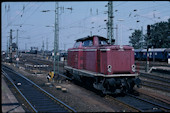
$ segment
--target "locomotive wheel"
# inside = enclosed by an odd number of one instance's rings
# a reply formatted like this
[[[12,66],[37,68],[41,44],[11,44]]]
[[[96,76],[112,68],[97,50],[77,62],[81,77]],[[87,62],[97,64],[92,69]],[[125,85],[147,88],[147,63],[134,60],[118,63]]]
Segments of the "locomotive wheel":
[[[66,71],[66,76],[72,79],[73,79],[73,77],[71,73],[67,70]]]
[[[102,91],[100,90],[98,91],[100,96],[103,97],[107,96],[106,95],[102,89]]]
[[[135,84],[133,80],[132,79],[128,79],[127,81],[128,89],[128,93],[133,93],[134,92],[133,88]]]
[[[131,83],[133,83],[131,79],[123,79],[121,85],[121,93],[125,94],[128,93],[132,92],[133,90],[133,84]]]

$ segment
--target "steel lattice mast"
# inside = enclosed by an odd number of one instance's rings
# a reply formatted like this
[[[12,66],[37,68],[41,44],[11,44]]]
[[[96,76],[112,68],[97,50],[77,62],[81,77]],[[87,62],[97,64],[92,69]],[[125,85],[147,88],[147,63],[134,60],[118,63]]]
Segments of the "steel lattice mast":
[[[108,21],[107,25],[108,29],[108,34],[107,32],[108,35],[109,43],[111,43],[111,41],[113,38],[113,3],[114,2],[110,1],[108,3]]]
[[[56,73],[55,70],[56,58],[56,54],[57,56],[57,62],[58,60],[57,65],[57,71],[59,74],[59,11],[58,2],[56,2],[55,7],[55,27],[54,42],[54,75]]]

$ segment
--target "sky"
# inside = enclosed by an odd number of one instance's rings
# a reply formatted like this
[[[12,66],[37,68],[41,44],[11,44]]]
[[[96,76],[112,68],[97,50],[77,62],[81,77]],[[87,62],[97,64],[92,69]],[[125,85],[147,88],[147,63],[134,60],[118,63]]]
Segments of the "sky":
[[[55,2],[14,2],[1,2],[1,50],[7,50],[7,40],[9,40],[10,32],[9,34],[11,28],[13,30],[12,35],[14,44],[16,42],[17,30],[18,28],[18,42],[19,50],[30,50],[31,47],[38,47],[38,50],[41,50],[44,43],[44,50],[52,50],[54,47],[54,34],[55,12]],[[66,50],[72,47],[76,39],[82,38],[92,34],[93,35],[99,35],[107,38],[107,34],[106,23],[108,19],[108,13],[107,15],[108,7],[105,6],[108,4],[108,1],[76,1],[70,2],[67,1],[63,2],[59,2],[59,50]],[[170,1],[113,1],[113,26],[115,29],[118,25],[118,30],[114,29],[113,36],[117,43],[123,45],[129,45],[129,37],[135,29],[140,29],[140,31],[143,26],[143,33],[146,34],[146,29],[148,24],[153,24],[157,22],[166,21],[170,18]],[[46,10],[50,10],[47,12],[41,12]],[[70,10],[71,7],[74,10]]]

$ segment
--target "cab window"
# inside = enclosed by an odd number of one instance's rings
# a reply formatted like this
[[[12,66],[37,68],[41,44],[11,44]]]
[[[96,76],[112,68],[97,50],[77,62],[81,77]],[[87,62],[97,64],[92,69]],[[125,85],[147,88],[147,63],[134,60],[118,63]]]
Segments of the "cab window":
[[[107,41],[105,40],[99,40],[99,45],[108,45]]]
[[[81,42],[76,42],[74,46],[74,48],[78,48],[79,47]]]
[[[93,41],[91,40],[85,40],[84,42],[83,40],[83,45],[81,46],[85,47],[92,46],[93,45]]]

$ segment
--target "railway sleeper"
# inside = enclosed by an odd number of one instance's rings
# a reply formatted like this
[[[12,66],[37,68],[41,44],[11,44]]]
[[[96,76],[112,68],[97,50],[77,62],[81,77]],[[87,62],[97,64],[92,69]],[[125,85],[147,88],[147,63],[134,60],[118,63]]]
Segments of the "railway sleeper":
[[[48,106],[48,108],[49,108],[62,107],[58,105],[57,105],[54,103],[48,103],[44,104],[38,104],[34,106],[37,108],[44,108]]]

